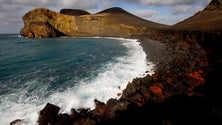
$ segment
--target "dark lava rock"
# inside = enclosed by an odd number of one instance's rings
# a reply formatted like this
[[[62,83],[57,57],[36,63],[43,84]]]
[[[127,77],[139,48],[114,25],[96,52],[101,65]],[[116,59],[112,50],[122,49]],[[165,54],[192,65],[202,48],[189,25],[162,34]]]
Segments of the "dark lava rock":
[[[40,111],[40,113],[38,121],[39,125],[47,125],[49,124],[54,125],[56,122],[58,118],[58,113],[60,109],[59,107],[49,103],[47,103],[45,107],[44,106],[43,110]]]
[[[84,10],[72,9],[61,9],[60,12],[62,14],[70,15],[77,16],[85,15],[89,15],[90,13]]]

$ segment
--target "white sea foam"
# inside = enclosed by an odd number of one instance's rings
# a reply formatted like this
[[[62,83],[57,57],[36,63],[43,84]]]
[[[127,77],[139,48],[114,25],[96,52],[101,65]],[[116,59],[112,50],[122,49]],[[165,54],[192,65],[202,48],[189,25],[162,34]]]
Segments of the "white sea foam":
[[[57,105],[61,108],[60,113],[70,113],[71,108],[87,108],[94,109],[94,98],[104,102],[111,98],[115,98],[117,99],[120,97],[116,95],[122,92],[123,89],[125,89],[126,85],[133,80],[133,78],[139,77],[143,77],[147,70],[149,74],[152,74],[154,65],[151,61],[149,65],[147,65],[146,55],[142,48],[139,44],[136,39],[112,38],[107,39],[118,39],[123,45],[129,49],[129,52],[127,56],[119,57],[116,59],[115,63],[109,63],[104,66],[101,70],[97,77],[89,80],[88,79],[82,80],[78,86],[75,86],[64,91],[56,92],[45,98],[41,98],[37,95],[38,93],[31,95],[27,95],[27,92],[22,88],[18,88],[15,95],[13,93],[3,97],[0,96],[2,102],[0,102],[0,125],[8,125],[12,121],[16,119],[21,119],[24,121],[23,125],[36,125],[40,109],[41,111],[47,103],[51,103]],[[35,82],[35,80],[31,80],[33,81],[28,82]]]

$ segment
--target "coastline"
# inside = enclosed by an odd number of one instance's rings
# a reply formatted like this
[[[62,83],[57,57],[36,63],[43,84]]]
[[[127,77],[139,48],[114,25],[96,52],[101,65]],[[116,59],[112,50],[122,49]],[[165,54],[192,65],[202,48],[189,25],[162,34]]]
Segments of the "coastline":
[[[139,41],[141,46],[142,46],[144,52],[146,53],[147,57],[148,60],[156,64],[160,63],[162,61],[166,60],[168,53],[166,49],[167,49],[166,45],[165,44],[160,42],[160,41],[153,40],[146,38],[141,38],[137,41]]]
[[[154,40],[145,37],[143,38],[137,38],[144,52],[145,52],[148,60],[156,64],[156,69],[151,77],[150,75],[140,78],[136,78],[131,82],[127,83],[127,87],[124,89],[120,98],[116,99],[111,98],[105,103],[95,99],[94,101],[95,105],[95,109],[92,110],[88,109],[71,109],[71,114],[59,114],[60,107],[52,104],[48,103],[46,105],[40,112],[38,121],[39,125],[44,125],[44,123],[50,123],[73,124],[74,122],[77,124],[86,124],[90,125],[101,124],[118,124],[133,123],[137,124],[141,123],[151,123],[155,124],[160,123],[168,123],[170,124],[174,122],[178,123],[182,123],[185,117],[187,120],[186,111],[193,112],[204,117],[205,114],[199,114],[199,111],[205,111],[205,107],[200,107],[196,104],[202,103],[203,99],[200,93],[194,90],[203,84],[202,75],[199,68],[204,68],[203,62],[197,62],[194,57],[204,58],[197,45],[189,41],[186,41],[190,46],[184,48],[180,42],[176,44],[172,42],[168,43]],[[188,118],[189,122],[193,120],[194,115],[190,114]],[[176,121],[176,115],[179,115],[180,121]],[[169,110],[174,111],[173,114],[169,114]],[[196,79],[195,75],[200,75]],[[198,118],[195,122],[200,121]],[[174,105],[178,105],[178,107],[174,107]],[[191,103],[192,105],[187,105]],[[22,122],[21,120],[17,122]]]
[[[222,81],[220,73],[222,70],[222,29],[222,25],[219,25],[222,19],[218,15],[222,13],[222,0],[211,0],[211,2],[198,12],[191,16],[173,25],[162,25],[150,22],[146,23],[142,20],[122,9],[110,9],[99,12],[101,15],[105,12],[112,13],[104,16],[94,16],[94,14],[90,14],[85,18],[78,18],[78,21],[68,17],[43,8],[38,8],[29,12],[23,16],[24,27],[20,31],[21,36],[33,38],[44,38],[66,36],[107,36],[126,37],[130,39],[136,39],[139,46],[139,50],[144,54],[136,53],[134,57],[142,57],[143,62],[143,66],[149,65],[149,61],[154,63],[153,74],[147,74],[142,77],[133,78],[132,82],[120,82],[127,85],[117,94],[118,98],[111,98],[107,101],[99,100],[93,98],[95,108],[92,110],[88,108],[79,108],[67,107],[71,114],[61,113],[58,105],[47,103],[38,114],[38,125],[52,124],[53,125],[78,125],[82,124],[89,125],[105,125],[142,124],[163,125],[210,124],[215,125],[222,124],[222,109],[221,104],[222,94],[220,84]],[[26,124],[24,119],[17,119],[9,124],[11,125],[20,124]],[[139,60],[135,58],[132,61],[136,64],[126,68],[137,68],[142,65],[135,61]],[[116,70],[120,75],[128,72],[121,72],[121,67]],[[80,103],[83,105],[87,103],[85,101]],[[73,101],[69,95],[70,100],[66,102]],[[148,72],[148,70],[143,70],[143,72]],[[34,24],[31,22],[38,22]]]
[[[131,118],[133,115],[133,119],[129,120],[134,122],[144,118],[140,115],[144,114],[140,107],[140,106],[144,107],[143,104],[154,100],[155,101],[162,100],[162,93],[160,96],[154,97],[157,95],[150,95],[150,97],[145,97],[146,94],[152,92],[149,87],[148,88],[145,93],[141,93],[133,90],[136,88],[140,91],[144,86],[151,86],[152,88],[152,75],[151,77],[148,73],[147,75],[140,78],[139,77],[133,78],[133,81],[128,83],[127,84],[126,88],[123,90],[122,94],[119,99],[110,98],[107,102],[103,102],[99,100],[95,99],[94,101],[95,105],[95,109],[89,110],[91,109],[71,109],[72,113],[68,116],[72,119],[78,120],[75,122],[77,123],[81,123],[82,121],[88,124],[90,124],[94,125],[94,121],[95,123],[104,124],[110,124],[123,123],[123,125],[126,121],[124,114],[128,112]],[[145,53],[146,54],[147,64],[149,67],[149,61],[155,64],[154,68],[154,72],[155,72],[155,68],[159,70],[159,64],[162,66],[161,62],[165,62],[163,64],[167,63],[166,59],[168,58],[168,53],[166,44],[159,41],[153,40],[144,37],[142,38],[128,38],[131,39],[137,39],[137,42],[139,42],[141,47]],[[47,112],[51,112],[54,108],[56,109],[55,116],[59,111],[59,107],[55,105],[48,103],[40,112],[39,118],[40,117],[41,117],[38,121],[41,125],[46,121],[44,120],[49,121],[48,117],[50,117]],[[146,98],[148,98],[139,103],[138,101],[140,97],[138,96],[142,96]],[[130,107],[132,106],[136,106],[136,109],[131,109]],[[116,114],[116,110],[120,112],[120,116]],[[150,116],[149,111],[145,114],[152,117],[154,116]],[[61,114],[58,116],[64,117],[65,114]],[[135,112],[137,116],[134,116],[135,114],[131,112],[131,111]],[[66,119],[59,119],[61,120],[65,120],[66,122]],[[52,121],[58,121],[56,119]],[[142,119],[143,123],[145,122]],[[117,117],[117,120],[113,120],[116,119]],[[155,91],[154,94],[156,94]],[[146,105],[145,108],[147,108]],[[151,108],[153,108],[152,105]],[[136,84],[139,83],[141,84]],[[87,123],[90,122],[92,123]]]

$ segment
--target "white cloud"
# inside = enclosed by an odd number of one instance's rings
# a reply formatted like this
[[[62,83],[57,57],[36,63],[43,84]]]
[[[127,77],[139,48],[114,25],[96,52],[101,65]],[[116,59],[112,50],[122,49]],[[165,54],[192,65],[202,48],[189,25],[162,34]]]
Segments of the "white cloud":
[[[170,8],[172,14],[176,15],[177,14],[186,13],[191,10],[192,10],[193,7],[192,6],[184,5],[176,5],[178,6],[174,6]]]
[[[102,8],[105,9],[110,8],[110,7],[112,4],[112,2],[108,1],[103,1],[102,4]]]
[[[114,2],[128,2],[137,4],[148,5],[161,6],[165,6],[180,5],[189,5],[194,4],[198,2],[200,2],[205,3],[205,4],[210,2],[212,0],[111,0]]]
[[[18,11],[22,10],[22,7],[14,4],[1,4],[0,7],[0,12],[9,12]]]
[[[148,9],[149,10],[137,10],[131,13],[133,13],[133,14],[145,19],[149,19],[156,15],[158,12],[157,11]]]
[[[92,9],[96,9],[98,8],[97,4],[95,0],[58,0],[60,1],[56,2],[56,6],[66,8],[70,8],[81,9],[88,10]]]
[[[185,5],[183,4],[187,5],[192,4],[201,0],[140,0],[141,5],[142,4],[149,5],[161,6],[172,5]]]
[[[98,8],[97,4],[95,0],[4,0],[6,1],[1,0],[0,2],[0,6],[21,6],[25,7],[23,6],[30,7],[57,7],[62,9],[63,8],[69,8],[67,7],[82,9],[90,10],[91,9],[96,9]]]

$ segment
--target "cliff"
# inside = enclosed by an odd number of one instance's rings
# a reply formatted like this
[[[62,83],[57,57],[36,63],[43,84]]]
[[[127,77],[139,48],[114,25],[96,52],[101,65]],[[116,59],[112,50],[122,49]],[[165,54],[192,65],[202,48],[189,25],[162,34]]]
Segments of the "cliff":
[[[79,10],[71,10],[65,9],[61,10],[61,14],[48,9],[42,8],[38,8],[33,10],[32,10],[23,16],[24,27],[21,30],[20,35],[26,37],[32,37],[36,38],[41,37],[55,37],[63,35],[70,36],[107,36],[124,37],[135,36],[143,34],[145,30],[150,29],[154,29],[162,27],[165,27],[165,25],[160,24],[149,21],[147,21],[127,12],[120,8],[111,8],[107,10],[94,14],[88,14],[88,12]]]

